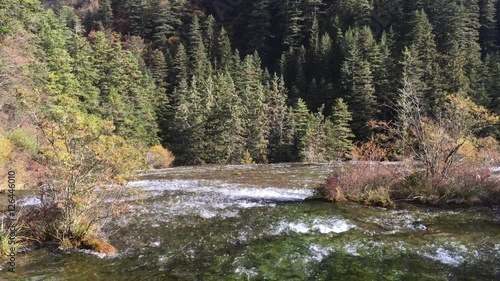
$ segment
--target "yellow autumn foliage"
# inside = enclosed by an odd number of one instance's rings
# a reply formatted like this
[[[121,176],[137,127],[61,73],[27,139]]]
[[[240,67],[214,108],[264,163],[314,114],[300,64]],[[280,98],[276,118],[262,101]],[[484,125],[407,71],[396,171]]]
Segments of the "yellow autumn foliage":
[[[8,158],[12,151],[13,147],[12,143],[8,139],[3,136],[0,135],[0,164],[3,164]]]
[[[165,148],[160,145],[155,145],[150,148],[147,155],[147,159],[150,166],[156,169],[166,168],[171,166],[175,159],[175,157],[172,152]]]

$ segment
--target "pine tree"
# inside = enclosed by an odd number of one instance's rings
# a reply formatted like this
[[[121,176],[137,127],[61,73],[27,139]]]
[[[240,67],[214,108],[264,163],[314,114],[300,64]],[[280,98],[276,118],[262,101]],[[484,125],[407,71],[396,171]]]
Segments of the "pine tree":
[[[343,100],[342,98],[338,98],[332,110],[332,115],[329,121],[331,122],[331,134],[326,133],[329,141],[327,145],[328,150],[327,154],[329,157],[329,161],[333,160],[350,158],[351,152],[353,147],[352,140],[354,139],[354,135],[351,130],[350,125],[352,119],[352,115],[348,108],[347,104]],[[325,127],[327,128],[330,126],[326,123]]]
[[[480,25],[481,23],[480,32],[480,44],[482,47],[482,52],[483,56],[492,52],[496,51],[498,48],[498,39],[497,37],[498,33],[496,11],[497,0],[479,0],[480,14]]]
[[[170,81],[172,85],[176,86],[177,85],[182,81],[187,81],[188,77],[188,59],[185,47],[182,43],[179,43],[178,47],[177,48],[177,52],[173,60],[172,73],[172,81]]]
[[[447,78],[448,86],[448,93],[457,93],[463,96],[468,96],[470,89],[470,81],[467,76],[465,71],[467,61],[466,60],[466,56],[457,43],[455,43],[450,51],[448,55],[448,63],[446,67]]]
[[[313,66],[314,64],[319,52],[320,41],[319,32],[319,23],[317,18],[315,17],[313,20],[311,30],[309,42],[308,53],[309,51],[309,61]]]
[[[294,147],[294,158],[297,160],[301,160],[300,154],[304,149],[303,140],[306,134],[309,120],[309,111],[306,104],[303,100],[299,98],[297,102],[291,111],[290,117],[292,125],[292,129],[294,133],[293,139]]]
[[[163,89],[166,89],[167,85],[168,73],[168,66],[164,55],[160,50],[156,49],[152,52],[151,57],[151,63],[150,67],[152,76],[157,86]]]
[[[377,101],[381,108],[379,116],[380,120],[390,120],[394,115],[393,108],[396,98],[396,84],[393,73],[396,71],[396,66],[391,52],[387,33],[384,32],[381,37],[378,47],[380,54],[380,65],[378,70],[374,76]]]
[[[438,106],[442,90],[439,79],[441,71],[437,60],[438,54],[433,32],[433,28],[426,13],[422,10],[415,12],[412,22],[412,27],[410,34],[411,49],[415,60],[417,69],[415,69],[417,75],[421,82],[420,83],[424,105],[423,105],[425,112],[430,113],[434,111],[439,111]]]
[[[207,56],[209,60],[212,64],[212,66],[215,66],[216,50],[216,39],[218,26],[216,21],[214,17],[210,14],[205,21],[203,28],[203,42],[206,50]]]
[[[489,109],[498,114],[500,114],[500,61],[500,54],[497,52],[490,54],[485,58],[485,83],[488,96],[485,103]]]
[[[300,47],[302,43],[303,37],[302,29],[303,31],[303,12],[301,6],[300,0],[281,0],[281,8],[280,8],[283,26],[284,34],[283,42],[286,49],[291,48],[295,49]]]
[[[131,34],[143,37],[143,38],[150,33],[148,22],[148,17],[147,12],[149,9],[148,5],[150,1],[142,0],[127,0],[125,5],[128,12],[128,21],[130,25],[130,30]]]
[[[333,42],[328,33],[324,33],[321,37],[318,53],[317,64],[318,62],[316,71],[318,73],[316,77],[319,78],[331,79],[333,75],[333,68],[332,70],[334,53],[333,50]]]
[[[252,2],[252,6],[248,18],[248,25],[246,30],[247,42],[247,46],[246,53],[252,53],[255,51],[259,51],[259,53],[266,55],[267,51],[264,47],[266,47],[266,41],[270,34],[270,17],[271,19],[270,10],[270,0],[256,0]]]
[[[370,134],[366,129],[367,122],[375,117],[377,110],[377,105],[375,95],[375,91],[373,79],[373,74],[369,62],[362,57],[363,55],[362,51],[356,43],[357,32],[353,31],[349,31],[346,35],[346,41],[349,50],[345,61],[342,68],[342,78],[346,99],[351,107],[356,109],[353,113],[353,130],[359,138],[364,138]]]
[[[173,124],[176,138],[172,146],[180,162],[184,164],[203,164],[207,158],[205,149],[206,145],[205,141],[207,140],[205,129],[205,125],[207,116],[205,106],[202,101],[203,99],[202,94],[197,86],[196,77],[189,85],[184,81],[181,82],[174,94],[175,99],[178,103],[175,107],[175,116]]]
[[[324,117],[322,113],[324,107],[321,107],[316,114],[310,113],[308,117],[307,124],[304,136],[300,139],[300,147],[299,156],[300,160],[304,162],[315,163],[324,162],[326,153],[326,143],[327,139],[325,134],[324,125]]]
[[[202,34],[200,28],[198,17],[194,15],[188,36],[188,40],[189,46],[188,50],[189,64],[188,73],[189,77],[195,76],[199,83],[203,83],[207,79],[211,72],[211,68],[210,63],[208,59],[206,49],[204,45],[203,40]]]
[[[269,160],[272,162],[279,162],[287,159],[287,150],[290,149],[290,144],[287,140],[286,135],[286,127],[287,109],[286,104],[287,94],[282,78],[280,79],[275,75],[272,80],[269,90],[268,99],[268,107],[269,109],[268,118],[270,132],[269,133]]]
[[[78,98],[81,102],[83,108],[87,113],[94,114],[98,114],[100,90],[95,85],[98,79],[98,74],[95,67],[92,63],[92,49],[86,39],[74,33],[71,42],[69,42],[69,53],[73,59],[73,73],[79,82],[79,90],[77,91],[80,95]]]
[[[267,107],[264,87],[262,83],[262,71],[258,54],[246,56],[243,62],[243,67],[242,71],[243,75],[243,83],[241,89],[241,94],[243,105],[245,109],[244,120],[246,121],[245,128],[245,133],[247,144],[247,148],[255,160],[261,163],[266,163],[267,161],[268,134],[269,132],[267,120],[268,109]]]
[[[295,71],[296,75],[294,80],[295,82],[294,89],[291,93],[292,97],[303,97],[306,91],[307,87],[306,75],[304,67],[305,67],[306,63],[306,50],[304,46],[302,46],[294,53],[295,59]]]
[[[154,0],[151,6],[152,11],[153,33],[153,40],[155,44],[155,47],[159,48],[167,43],[167,39],[175,35],[180,31],[179,29],[182,25],[181,19],[173,11],[171,3],[166,3],[160,0]]]
[[[232,54],[231,47],[231,43],[227,34],[224,28],[225,27],[221,27],[218,33],[217,41],[215,43],[215,58],[213,62],[217,69],[228,70],[230,65]]]
[[[339,13],[342,17],[342,21],[354,26],[359,27],[365,26],[369,26],[372,12],[373,9],[371,1],[365,0],[348,0],[344,1],[339,1],[337,5]]]
[[[304,34],[304,38],[310,37],[308,36],[313,33],[314,27],[314,22],[318,20],[316,19],[324,14],[323,8],[324,10],[324,2],[323,4],[321,0],[304,0],[302,6],[303,6],[302,10],[304,11],[304,26],[303,30]]]
[[[99,18],[104,27],[108,27],[109,28],[112,26],[113,22],[113,12],[111,6],[111,0],[100,0],[99,3]]]
[[[215,93],[215,101],[213,109],[206,122],[205,129],[207,133],[207,139],[210,143],[207,148],[208,154],[207,163],[238,163],[242,156],[245,143],[243,136],[244,131],[242,118],[243,110],[240,98],[237,93],[229,73],[219,73],[214,77]]]

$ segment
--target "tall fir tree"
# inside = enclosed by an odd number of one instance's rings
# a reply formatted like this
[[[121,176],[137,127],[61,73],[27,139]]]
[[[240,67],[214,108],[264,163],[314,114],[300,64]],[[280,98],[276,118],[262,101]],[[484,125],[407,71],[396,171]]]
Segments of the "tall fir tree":
[[[369,62],[363,58],[363,50],[357,45],[358,37],[356,30],[347,31],[346,38],[348,53],[342,67],[342,72],[344,92],[345,97],[348,102],[350,107],[357,109],[353,114],[353,129],[357,136],[362,139],[368,137],[369,133],[366,127],[367,122],[375,118],[378,110],[378,106],[376,101],[375,92],[372,69]]]
[[[497,22],[496,7],[498,4],[498,0],[479,0],[480,14],[480,25],[481,23],[480,32],[480,43],[482,47],[482,53],[483,57],[490,53],[498,50],[498,29]]]
[[[207,56],[206,48],[203,42],[203,38],[202,33],[200,27],[198,16],[194,16],[192,21],[188,35],[188,49],[189,65],[188,72],[189,78],[196,77],[197,81],[202,84],[209,76],[211,72],[211,66]]]
[[[181,43],[179,43],[177,47],[177,51],[175,56],[174,56],[172,64],[173,64],[172,69],[172,81],[169,81],[174,87],[180,83],[182,80],[187,81],[188,79],[188,66],[189,60],[186,51],[185,46]]]
[[[289,158],[288,151],[290,148],[291,143],[289,138],[287,138],[287,134],[288,134],[286,125],[287,111],[286,103],[287,95],[286,89],[282,80],[275,75],[272,80],[270,85],[267,104],[269,111],[267,119],[268,119],[270,132],[269,133],[269,158],[270,162],[276,162],[285,161]]]
[[[327,145],[327,153],[329,160],[347,159],[351,157],[353,146],[352,140],[355,138],[350,127],[352,120],[352,115],[343,99],[338,98],[332,110],[332,114],[329,121],[330,126],[326,123],[325,128],[331,127],[331,133],[326,133],[328,142]]]
[[[98,15],[101,22],[104,27],[111,28],[113,23],[113,13],[111,5],[111,0],[99,0],[99,11]]]
[[[270,29],[271,25],[270,21],[271,17],[270,10],[270,0],[256,0],[252,2],[252,6],[248,18],[248,25],[246,29],[247,42],[247,46],[246,53],[252,53],[257,50],[261,54],[267,55],[267,46],[266,41],[270,35]]]
[[[230,65],[232,56],[231,43],[227,33],[223,26],[221,27],[217,35],[217,38],[215,44],[214,57],[214,61],[212,62],[217,69],[229,70]]]

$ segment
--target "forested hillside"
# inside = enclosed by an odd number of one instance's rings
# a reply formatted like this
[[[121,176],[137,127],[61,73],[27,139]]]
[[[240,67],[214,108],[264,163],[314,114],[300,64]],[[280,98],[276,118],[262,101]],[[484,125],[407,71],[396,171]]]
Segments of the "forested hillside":
[[[169,201],[179,203],[185,193],[203,191],[201,196],[210,198],[210,192],[218,195],[207,201],[187,197],[186,209],[204,210],[204,204],[218,206],[249,196],[252,207],[313,196],[311,183],[323,176],[306,165],[247,166],[251,178],[223,165],[286,162],[323,163],[343,160],[360,160],[337,165],[323,185],[316,186],[314,195],[335,202],[353,201],[361,204],[389,207],[399,203],[476,205],[497,205],[500,202],[500,182],[492,167],[500,166],[500,0],[0,0],[0,173],[8,180],[9,215],[0,214],[0,258],[34,242],[55,241],[58,247],[90,249],[113,254],[117,250],[106,243],[105,227],[114,217],[137,212],[137,218],[144,222],[140,209],[155,219],[171,215],[165,208],[156,217],[146,208],[149,206],[171,206]],[[138,176],[148,176],[143,171],[177,165],[221,164],[216,166],[155,175],[172,177],[175,187],[158,180],[140,196],[148,200],[161,193],[162,202],[147,201],[143,208],[133,209],[127,202],[144,190],[125,184]],[[186,248],[191,242],[184,242],[169,258],[155,256],[161,270],[178,263],[178,252],[201,252]],[[183,228],[155,229],[154,232],[175,240],[193,231]],[[245,185],[283,172],[274,182],[276,188],[257,189]],[[19,214],[12,211],[16,204],[15,188],[36,190],[36,197],[19,199]],[[185,264],[219,265],[201,255]],[[299,183],[308,189],[282,191],[281,187]],[[128,270],[150,270],[150,266],[123,266]],[[140,245],[140,260],[145,246],[161,242],[146,241]],[[212,246],[212,240],[190,237]],[[224,170],[224,181],[218,181],[217,172]],[[208,232],[205,224],[200,224],[204,238]],[[216,215],[210,211],[202,214],[203,219]],[[235,185],[237,178],[246,180],[243,186]],[[226,261],[227,247],[210,258],[222,253]],[[230,193],[236,190],[245,195],[241,198]],[[274,261],[282,257],[264,254]],[[206,182],[218,182],[216,189]],[[385,160],[400,160],[399,163],[387,163]],[[199,171],[183,180],[190,171]],[[0,212],[8,210],[0,203]]]
[[[425,114],[439,115],[448,94],[457,93],[487,107],[495,112],[499,111],[497,86],[499,79],[497,1],[372,1],[361,0],[339,1],[320,1],[316,0],[284,1],[261,0],[257,1],[197,1],[100,1],[99,12],[85,13],[86,30],[109,28],[125,35],[140,36],[148,46],[145,59],[158,86],[164,88],[168,100],[159,117],[162,143],[174,151],[182,163],[215,163],[238,162],[246,149],[257,162],[276,161],[327,161],[344,157],[342,145],[351,133],[339,137],[338,128],[346,122],[334,117],[340,114],[350,120],[349,114],[331,111],[338,99],[343,98],[352,114],[351,127],[357,140],[367,140],[373,133],[367,122],[371,120],[395,120],[395,107],[404,79],[411,77],[415,90],[423,97]],[[492,129],[481,134],[493,134]],[[343,103],[340,110],[348,110]]]
[[[352,142],[371,140],[386,148],[395,142],[391,135],[380,136],[398,117],[398,105],[401,92],[413,91],[420,99],[421,114],[433,119],[443,115],[450,94],[469,100],[500,114],[500,53],[499,2],[495,0],[464,1],[460,0],[409,1],[405,0],[370,1],[366,0],[273,0],[238,1],[137,0],[113,1],[68,0],[42,1],[43,6],[36,1],[5,0],[0,7],[1,69],[0,83],[5,114],[13,114],[3,126],[4,135],[29,127],[8,108],[18,108],[19,95],[28,94],[37,100],[30,110],[43,111],[46,119],[58,122],[68,118],[97,119],[112,123],[112,133],[127,141],[147,145],[161,144],[174,152],[178,164],[239,163],[243,160],[261,163],[289,161],[319,162],[351,158]],[[488,127],[475,133],[477,137],[499,136],[498,127]],[[389,158],[396,159],[400,153],[394,148]]]

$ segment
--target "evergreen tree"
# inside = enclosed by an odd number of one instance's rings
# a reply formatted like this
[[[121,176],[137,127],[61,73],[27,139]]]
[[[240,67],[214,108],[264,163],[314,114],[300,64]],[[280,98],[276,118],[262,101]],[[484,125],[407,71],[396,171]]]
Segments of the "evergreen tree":
[[[480,43],[482,47],[482,52],[483,56],[489,53],[496,51],[498,48],[498,42],[497,37],[498,33],[496,11],[497,0],[479,0],[480,14],[480,25],[481,23],[480,32]]]
[[[167,39],[179,33],[179,29],[182,25],[181,19],[173,12],[171,3],[166,3],[160,0],[154,0],[151,6],[152,11],[153,33],[153,39],[155,43],[155,47],[160,48],[160,46],[167,44]]]
[[[211,67],[207,55],[206,49],[204,45],[203,40],[202,34],[200,28],[198,17],[194,15],[193,19],[188,36],[189,47],[188,52],[189,62],[188,75],[196,77],[196,78],[199,83],[203,83],[208,77],[211,71]]]
[[[150,8],[148,5],[150,1],[144,0],[126,0],[126,7],[128,11],[128,20],[130,27],[130,31],[132,35],[137,35],[143,37],[148,36],[151,32],[149,23],[148,25],[149,18],[147,14]]]
[[[342,68],[343,84],[346,98],[351,108],[355,108],[357,110],[353,114],[353,129],[357,136],[361,138],[368,137],[368,133],[365,127],[368,121],[373,119],[375,117],[377,110],[377,105],[375,95],[375,90],[373,80],[373,74],[369,62],[362,58],[362,50],[356,45],[356,32],[351,31],[346,34],[346,40],[349,50],[345,61]]]
[[[331,79],[333,75],[333,69],[332,71],[334,53],[333,50],[333,42],[328,33],[324,33],[321,37],[318,53],[316,70],[318,74],[316,77],[319,78]]]
[[[303,140],[306,134],[309,121],[309,111],[306,104],[303,100],[299,98],[297,102],[293,108],[292,108],[290,117],[294,134],[293,140],[294,146],[294,155],[296,160],[301,160],[301,151],[304,151],[304,145]]]
[[[151,59],[151,66],[150,66],[152,77],[154,80],[157,86],[163,89],[166,89],[167,85],[168,71],[168,66],[164,55],[160,50],[156,49],[152,52]]]
[[[203,42],[206,50],[207,56],[209,60],[212,64],[212,66],[215,66],[216,51],[216,39],[218,26],[217,23],[212,15],[209,15],[205,21],[203,31]]]
[[[448,86],[448,93],[457,93],[463,96],[467,96],[469,94],[470,86],[470,82],[465,72],[466,64],[466,57],[463,51],[459,47],[457,43],[455,43],[450,51],[448,55],[448,63],[446,67],[447,78]]]
[[[210,144],[207,149],[209,150],[208,157],[206,162],[221,163],[238,163],[243,154],[243,149],[245,144],[243,135],[244,131],[242,118],[243,110],[241,101],[239,96],[238,96],[230,75],[226,73],[220,73],[215,76],[214,80],[216,97],[213,109],[206,123],[207,140]]]
[[[172,85],[176,86],[177,85],[182,81],[187,81],[188,77],[188,59],[185,47],[182,43],[179,43],[179,44],[177,48],[177,52],[173,60],[172,73],[172,82],[171,80]]]
[[[287,95],[283,80],[278,78],[277,76],[274,76],[271,82],[268,97],[268,107],[269,111],[267,119],[268,119],[270,132],[269,133],[269,160],[273,162],[287,161],[288,157],[288,151],[290,148],[290,139],[287,139],[286,125],[287,111],[286,103]]]
[[[269,133],[267,118],[268,110],[266,102],[265,91],[262,81],[262,74],[259,55],[257,54],[246,56],[243,62],[243,82],[241,90],[241,94],[243,105],[245,109],[244,120],[246,121],[245,126],[245,132],[247,147],[253,158],[258,162],[263,163],[267,162],[268,133]]]
[[[109,28],[112,26],[113,22],[113,12],[111,6],[111,0],[100,0],[99,3],[99,18],[104,27],[108,27]]]
[[[284,34],[283,42],[286,48],[299,48],[302,43],[303,37],[303,12],[301,8],[301,0],[281,0],[281,8],[280,8],[283,26]]]
[[[439,110],[438,105],[442,96],[443,88],[439,80],[441,70],[439,66],[437,47],[436,46],[433,32],[433,28],[426,14],[423,10],[415,12],[412,22],[412,27],[410,34],[411,50],[412,50],[416,65],[415,73],[420,81],[420,90],[425,103],[423,106],[425,111],[428,113]]]
[[[338,98],[336,102],[334,107],[332,110],[332,115],[329,121],[331,125],[326,124],[325,127],[327,128],[331,127],[331,133],[325,133],[328,138],[327,148],[328,150],[327,154],[329,157],[329,161],[333,160],[350,158],[353,146],[352,141],[354,139],[354,135],[351,130],[350,125],[352,119],[352,115],[348,108],[347,104],[343,100],[342,98]]]
[[[300,146],[299,157],[301,161],[306,162],[319,163],[325,161],[326,149],[326,143],[327,139],[323,129],[324,121],[324,117],[322,113],[324,107],[321,107],[316,114],[309,113],[308,120],[304,136],[300,139]]]
[[[310,36],[309,43],[308,52],[309,50],[309,62],[313,65],[315,64],[317,56],[318,56],[320,43],[319,30],[319,23],[317,19],[318,18],[314,18],[312,23]]]
[[[197,86],[196,78],[192,80],[190,86],[183,80],[175,91],[174,96],[177,103],[175,110],[173,126],[174,126],[175,138],[174,143],[171,145],[179,162],[183,164],[203,164],[205,159],[206,147],[205,141],[206,141],[205,123],[207,118],[205,106],[202,102],[202,95]]]
[[[369,26],[370,22],[371,14],[373,9],[371,1],[365,0],[347,0],[345,1],[339,1],[337,2],[339,14],[342,16],[342,21],[350,25],[360,27],[365,26]]]
[[[252,7],[251,7],[248,19],[248,25],[246,31],[247,39],[247,46],[246,53],[253,53],[254,51],[258,51],[262,54],[267,54],[265,47],[266,47],[266,41],[270,34],[270,0],[256,0],[252,2]]]
[[[500,115],[500,56],[498,52],[490,54],[485,58],[485,81],[486,89],[488,96],[484,102],[490,110]]]
[[[219,69],[228,70],[230,65],[232,54],[231,47],[231,43],[229,38],[224,28],[225,27],[221,27],[218,33],[217,41],[215,43],[214,59],[213,64]]]
[[[98,79],[98,74],[95,67],[92,63],[92,49],[86,39],[75,33],[74,32],[71,41],[68,45],[69,49],[69,53],[73,59],[73,73],[75,77],[79,82],[79,90],[76,92],[80,94],[78,98],[81,101],[82,107],[87,113],[94,114],[98,114],[100,90],[95,85]]]

